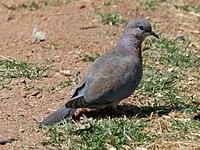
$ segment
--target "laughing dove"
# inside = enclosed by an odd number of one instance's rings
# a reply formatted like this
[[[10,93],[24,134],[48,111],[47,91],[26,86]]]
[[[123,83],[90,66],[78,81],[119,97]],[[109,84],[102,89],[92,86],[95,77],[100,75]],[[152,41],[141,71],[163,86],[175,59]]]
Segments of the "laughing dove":
[[[93,62],[87,71],[85,75],[80,83],[75,90],[70,100],[64,105],[57,110],[51,114],[40,123],[40,127],[47,125],[51,125],[60,121],[64,118],[67,120],[71,117],[78,108],[91,108],[102,109],[106,107],[110,107],[117,111],[120,111],[117,108],[118,103],[124,99],[130,96],[138,86],[141,80],[143,72],[142,65],[142,60],[141,47],[142,43],[147,36],[152,35],[159,39],[157,34],[153,32],[150,23],[145,19],[134,19],[136,20],[129,21],[125,29],[124,33],[119,42],[115,47],[108,51]]]

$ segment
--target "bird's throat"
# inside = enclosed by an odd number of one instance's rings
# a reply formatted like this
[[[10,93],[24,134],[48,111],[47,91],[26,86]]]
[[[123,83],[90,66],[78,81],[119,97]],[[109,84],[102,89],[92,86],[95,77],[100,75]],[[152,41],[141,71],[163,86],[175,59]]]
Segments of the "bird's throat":
[[[119,43],[119,44],[123,46],[129,51],[134,55],[132,56],[134,56],[140,59],[141,63],[142,61],[142,57],[141,46],[143,41],[138,40],[135,38],[122,38]]]
[[[135,48],[133,48],[130,50],[134,56],[139,58],[141,61],[142,63],[142,55],[141,48],[133,47]]]

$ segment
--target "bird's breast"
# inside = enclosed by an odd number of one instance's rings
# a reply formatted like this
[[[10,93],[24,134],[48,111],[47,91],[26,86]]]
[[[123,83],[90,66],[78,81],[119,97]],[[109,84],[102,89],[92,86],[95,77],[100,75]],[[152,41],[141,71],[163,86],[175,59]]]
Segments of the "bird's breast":
[[[130,88],[130,90],[134,92],[135,90],[138,86],[142,78],[143,71],[142,66],[142,64],[141,63],[137,63],[139,64],[135,65],[134,69],[133,67],[129,78],[128,85]]]

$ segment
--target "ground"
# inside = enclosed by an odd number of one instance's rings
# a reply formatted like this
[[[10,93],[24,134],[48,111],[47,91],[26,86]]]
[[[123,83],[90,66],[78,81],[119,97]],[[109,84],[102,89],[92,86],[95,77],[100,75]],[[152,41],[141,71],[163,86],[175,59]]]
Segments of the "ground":
[[[8,143],[0,145],[0,149],[32,149],[45,149],[45,145],[41,143],[48,139],[47,131],[38,128],[38,124],[44,117],[63,104],[69,99],[72,92],[78,81],[83,76],[86,69],[96,56],[97,57],[116,45],[123,32],[125,23],[128,20],[140,17],[148,19],[152,25],[153,30],[159,34],[160,38],[160,43],[154,44],[148,44],[157,41],[150,36],[144,44],[144,65],[147,68],[145,74],[154,72],[155,77],[158,72],[148,71],[149,67],[155,66],[161,70],[165,70],[172,74],[179,76],[185,79],[176,82],[175,84],[181,87],[178,97],[189,97],[190,102],[186,100],[188,105],[194,105],[195,109],[191,111],[187,112],[183,110],[178,114],[183,116],[177,117],[176,110],[164,116],[164,120],[169,120],[168,116],[173,116],[173,118],[190,120],[191,115],[198,113],[200,86],[199,77],[200,73],[198,69],[200,50],[200,0],[148,0],[144,1],[128,0],[73,0],[37,0],[33,1],[23,0],[1,0],[0,5],[0,58],[1,62],[0,75],[0,120],[1,124],[0,129],[0,141],[11,139]],[[181,41],[174,48],[178,47],[180,44],[185,45],[190,49],[189,56],[192,55],[186,64],[182,63],[173,65],[172,56],[161,59],[154,58],[153,56],[157,56],[162,57],[163,51],[166,47],[161,43],[166,40],[173,41],[176,39]],[[142,88],[129,98],[125,100],[123,104],[128,103],[139,108],[146,106],[152,106],[152,99],[160,98],[158,93],[153,98],[144,88],[146,83],[150,80],[144,76]],[[18,75],[10,77],[4,75],[10,71],[6,66],[8,62],[13,63],[24,62],[33,67],[33,71],[35,66],[45,69],[39,76],[40,71],[34,71],[36,77],[24,75]],[[185,147],[189,149],[196,149],[200,148],[199,141],[200,135],[199,128],[193,132],[197,134],[193,138],[185,141],[185,145],[179,142],[177,148]],[[108,19],[102,20],[104,12],[117,12],[123,19],[119,20],[116,24]],[[32,33],[34,29],[46,33],[46,39],[42,41],[31,42]],[[150,148],[157,144],[158,148],[163,149],[170,147],[161,146],[154,141],[143,147]],[[157,116],[153,123],[159,122],[162,117]],[[134,119],[140,120],[135,113]],[[14,68],[13,72],[18,72],[18,68]],[[172,105],[171,101],[163,105]],[[77,115],[84,110],[77,110]],[[158,80],[154,77],[152,84]],[[151,61],[150,58],[158,62]],[[152,117],[150,113],[147,117]],[[164,78],[168,76],[163,74]],[[164,104],[160,101],[160,105]],[[165,137],[163,141],[167,141]],[[169,45],[167,49],[171,48]],[[169,63],[165,64],[167,60]],[[158,83],[162,82],[160,79]]]

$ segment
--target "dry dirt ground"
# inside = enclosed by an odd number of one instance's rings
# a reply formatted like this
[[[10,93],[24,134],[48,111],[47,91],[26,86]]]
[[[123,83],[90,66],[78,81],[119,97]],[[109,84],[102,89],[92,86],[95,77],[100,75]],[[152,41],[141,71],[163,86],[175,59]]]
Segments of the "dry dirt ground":
[[[41,143],[46,137],[38,127],[38,121],[57,108],[65,102],[70,96],[75,84],[61,88],[57,88],[53,90],[36,90],[34,89],[26,90],[26,87],[36,86],[39,87],[56,87],[59,81],[64,81],[68,78],[62,71],[70,70],[70,78],[75,76],[79,70],[81,77],[84,73],[86,68],[91,62],[83,62],[82,60],[86,54],[101,54],[115,45],[119,39],[123,31],[124,26],[115,26],[105,25],[100,22],[97,17],[97,13],[109,11],[114,12],[120,12],[121,15],[128,20],[138,17],[143,17],[149,19],[152,24],[156,25],[156,30],[163,33],[167,38],[175,38],[178,34],[183,34],[192,38],[199,36],[200,32],[200,18],[199,14],[191,13],[179,13],[180,10],[162,3],[158,7],[164,8],[156,11],[145,11],[145,5],[135,0],[116,0],[114,5],[110,6],[104,6],[103,1],[99,0],[79,0],[65,1],[65,4],[51,5],[44,6],[36,11],[31,11],[27,9],[22,9],[10,10],[3,5],[4,3],[8,6],[21,4],[29,0],[1,0],[0,11],[0,51],[1,59],[10,59],[20,61],[27,61],[38,65],[53,66],[53,69],[49,71],[47,77],[35,80],[31,80],[26,78],[12,79],[10,88],[4,88],[0,90],[0,140],[10,138],[16,139],[12,142],[4,145],[0,145],[0,149],[17,149],[21,146],[27,146],[39,149],[44,149]],[[40,31],[46,32],[47,36],[46,40],[42,42],[31,43],[31,35],[34,28],[36,28]],[[186,2],[195,5],[200,5],[200,0],[181,0],[182,3]],[[44,48],[44,46],[53,45],[57,48]],[[133,98],[128,98],[131,100],[135,103]],[[192,41],[195,43],[196,38]]]

